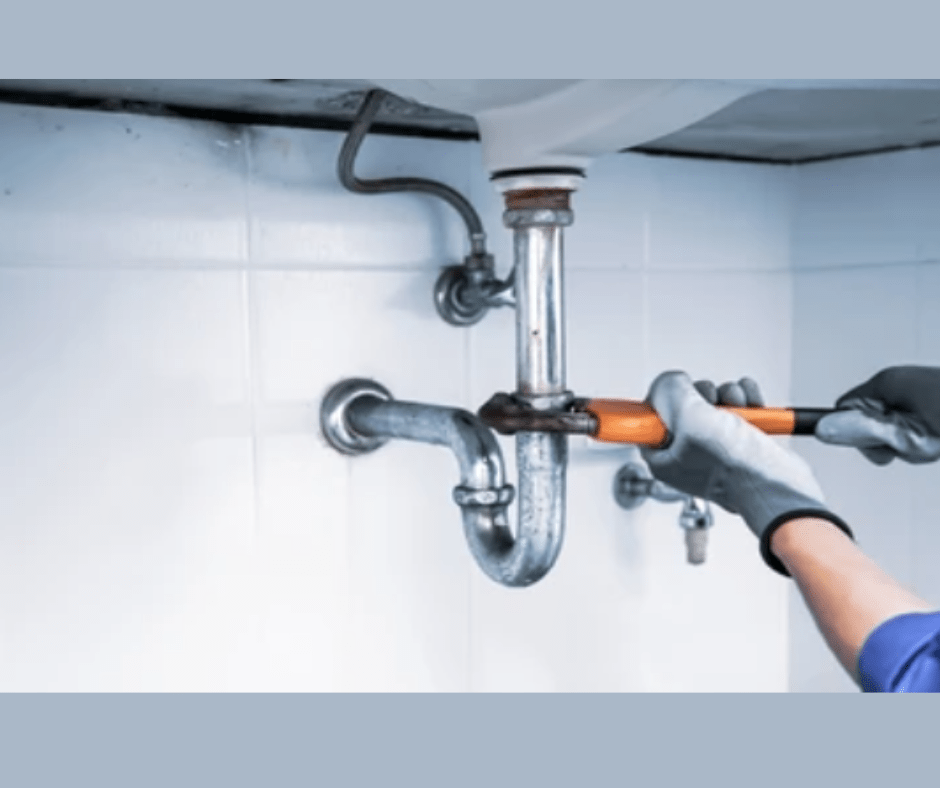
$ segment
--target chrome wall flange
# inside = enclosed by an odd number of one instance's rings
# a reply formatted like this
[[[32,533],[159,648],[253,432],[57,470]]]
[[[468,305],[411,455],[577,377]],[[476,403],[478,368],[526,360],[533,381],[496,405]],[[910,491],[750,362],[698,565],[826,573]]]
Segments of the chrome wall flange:
[[[491,308],[514,305],[514,279],[512,275],[505,281],[498,279],[495,274],[493,257],[489,254],[468,256],[462,265],[454,265],[443,269],[433,288],[434,303],[439,316],[449,324],[460,327],[470,326],[479,322]]]
[[[467,297],[471,294],[467,273],[463,265],[455,265],[443,269],[434,286],[433,293],[435,307],[440,317],[451,325],[462,327],[477,324],[489,310],[485,304]]]
[[[345,455],[355,456],[371,452],[379,448],[387,442],[388,438],[363,435],[352,428],[347,417],[348,407],[355,401],[363,397],[369,397],[384,401],[393,401],[393,396],[385,387],[374,381],[366,379],[347,379],[336,384],[328,392],[322,401],[320,412],[320,423],[322,435],[333,448]]]
[[[614,477],[613,488],[614,497],[620,507],[627,510],[634,510],[650,499],[667,503],[683,501],[688,496],[654,479],[646,465],[639,461],[631,461],[622,466]]]

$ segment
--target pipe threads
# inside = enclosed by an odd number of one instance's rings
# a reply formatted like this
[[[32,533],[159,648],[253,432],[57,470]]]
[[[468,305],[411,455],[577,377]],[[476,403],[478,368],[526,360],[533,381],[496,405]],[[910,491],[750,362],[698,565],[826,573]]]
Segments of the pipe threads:
[[[511,211],[534,210],[571,211],[570,200],[571,191],[560,189],[525,189],[527,190],[510,191],[505,194],[506,208]]]

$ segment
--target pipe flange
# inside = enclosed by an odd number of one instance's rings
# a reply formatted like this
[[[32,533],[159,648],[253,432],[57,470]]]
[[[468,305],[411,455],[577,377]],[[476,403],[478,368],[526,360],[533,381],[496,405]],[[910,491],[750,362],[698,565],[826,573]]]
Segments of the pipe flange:
[[[630,462],[621,467],[615,476],[613,486],[614,498],[620,507],[627,510],[636,509],[649,499],[654,479],[644,464],[636,462]]]
[[[488,304],[481,298],[468,302],[466,297],[472,291],[472,284],[470,280],[470,272],[465,265],[454,265],[444,269],[434,285],[433,294],[435,307],[440,317],[449,324],[460,327],[464,327],[476,324],[485,316],[489,308]]]
[[[331,388],[322,400],[320,412],[320,423],[322,435],[331,446],[343,454],[354,456],[370,452],[379,448],[387,442],[387,438],[362,435],[354,430],[349,423],[347,416],[349,406],[364,395],[386,401],[393,401],[393,396],[385,387],[375,381],[364,379],[348,379],[338,383]]]
[[[501,488],[475,489],[460,486],[455,488],[453,492],[453,498],[459,507],[476,506],[480,507],[491,506],[508,506],[514,498],[514,489],[512,485],[506,485]]]
[[[655,479],[646,464],[640,461],[631,461],[621,467],[615,476],[613,486],[614,497],[622,509],[635,509],[649,499],[664,503],[683,502],[687,504],[690,499],[689,495],[681,491]]]

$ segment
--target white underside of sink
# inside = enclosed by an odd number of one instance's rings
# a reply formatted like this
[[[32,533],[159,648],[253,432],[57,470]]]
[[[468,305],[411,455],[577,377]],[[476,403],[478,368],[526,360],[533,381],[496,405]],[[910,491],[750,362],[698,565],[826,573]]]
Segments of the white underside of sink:
[[[377,84],[401,96],[426,105],[474,116],[479,126],[485,165],[490,172],[521,169],[571,167],[584,169],[595,157],[642,145],[685,129],[748,95],[766,90],[899,89],[919,87],[923,81],[877,80],[763,80],[373,80]]]
[[[376,80],[377,84],[401,96],[429,105],[474,116],[479,126],[485,165],[490,172],[538,168],[586,168],[595,157],[633,147],[670,134],[698,121],[762,87],[749,82],[702,80]]]

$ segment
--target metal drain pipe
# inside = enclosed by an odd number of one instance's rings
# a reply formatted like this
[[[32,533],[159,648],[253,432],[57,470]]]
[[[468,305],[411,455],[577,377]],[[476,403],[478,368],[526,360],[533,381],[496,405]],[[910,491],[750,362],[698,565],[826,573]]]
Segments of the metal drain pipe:
[[[514,534],[509,524],[508,507],[514,496],[514,487],[506,484],[503,458],[493,432],[476,416],[466,411],[426,404],[396,401],[384,387],[372,380],[352,379],[335,384],[324,399],[321,408],[321,431],[330,444],[345,454],[356,455],[374,451],[390,439],[401,439],[448,447],[453,452],[460,469],[460,484],[453,491],[453,499],[461,509],[465,536],[475,561],[492,580],[511,587],[529,586],[545,575],[556,559],[560,542],[554,538],[555,529],[539,527],[539,511],[529,503],[520,502],[518,529]]]
[[[505,225],[513,231],[516,308],[517,396],[536,410],[555,410],[565,408],[573,398],[566,385],[563,259],[563,228],[574,222],[569,197],[579,177],[571,174],[515,174],[496,180],[506,199]],[[521,432],[516,435],[518,482],[519,533],[537,534],[544,551],[540,558],[541,576],[555,563],[564,538],[566,498],[567,436],[559,433]]]
[[[518,475],[518,524],[513,532],[506,512],[513,497],[513,488],[505,483],[504,462],[494,435],[477,416],[457,409],[394,400],[387,390],[371,380],[346,380],[335,385],[321,405],[321,430],[332,446],[349,455],[376,450],[391,437],[450,447],[459,462],[462,483],[454,490],[454,499],[462,511],[465,536],[475,561],[490,578],[508,587],[526,587],[540,580],[555,564],[563,541],[565,523],[567,436],[561,433],[519,432],[516,436]],[[506,195],[505,224],[513,230],[517,311],[517,397],[535,409],[556,411],[567,406],[574,398],[566,388],[562,229],[574,221],[568,199],[580,177],[569,174],[501,178],[497,185]]]

